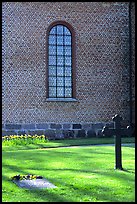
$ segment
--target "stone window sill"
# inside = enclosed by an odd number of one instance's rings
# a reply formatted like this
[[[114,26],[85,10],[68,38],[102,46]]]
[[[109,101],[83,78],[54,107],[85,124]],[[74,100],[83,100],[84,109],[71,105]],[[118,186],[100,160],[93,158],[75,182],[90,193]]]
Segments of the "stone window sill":
[[[77,99],[73,98],[48,98],[47,97],[46,102],[53,102],[51,101],[56,102],[77,102]]]

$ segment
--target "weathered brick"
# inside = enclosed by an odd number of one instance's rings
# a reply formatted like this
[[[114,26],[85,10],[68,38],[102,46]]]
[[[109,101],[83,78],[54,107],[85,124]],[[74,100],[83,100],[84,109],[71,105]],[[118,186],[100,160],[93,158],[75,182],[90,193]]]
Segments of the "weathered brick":
[[[33,129],[35,129],[35,124],[23,124],[22,127],[22,129],[28,130]]]
[[[2,123],[20,124],[22,120],[23,129],[35,129],[35,123],[37,129],[42,129],[42,123],[52,124],[59,124],[51,126],[51,128],[59,129],[63,128],[67,130],[67,125],[60,126],[66,123],[70,124],[73,130],[72,124],[80,124],[80,129],[89,130],[86,124],[98,122],[110,122],[112,117],[117,113],[121,113],[126,123],[129,122],[131,105],[129,102],[130,88],[130,69],[128,64],[132,64],[132,90],[133,112],[133,121],[135,110],[135,61],[135,3],[131,2],[131,38],[132,50],[131,63],[128,56],[130,56],[129,33],[129,2],[37,2],[3,2],[2,5]],[[70,24],[74,31],[75,37],[73,50],[74,56],[74,70],[76,93],[76,97],[77,101],[69,102],[52,102],[46,101],[47,87],[45,82],[47,78],[47,50],[48,40],[47,32],[50,25],[57,20],[62,20]]]
[[[114,123],[112,122],[110,123],[106,123],[105,127],[106,126],[110,128],[114,128]]]
[[[45,136],[50,140],[55,139],[56,135],[56,134],[55,130],[45,130],[44,133],[45,131]]]
[[[63,130],[62,133],[63,131],[64,138],[74,138],[74,130]]]
[[[96,137],[101,138],[99,137],[104,137],[102,131],[103,130],[98,130],[96,133]]]
[[[17,134],[20,135],[24,135],[28,133],[25,131],[18,131]]]
[[[93,129],[89,129],[87,132],[87,136],[88,138],[92,137],[96,137],[96,134],[94,130]]]
[[[83,138],[87,137],[86,136],[86,134],[85,130],[81,129],[83,130],[78,130],[78,133],[76,137]]]
[[[104,123],[94,123],[96,124],[92,124],[92,129],[96,130],[101,129],[104,127]]]
[[[50,124],[50,128],[53,129],[61,129],[62,127],[62,125],[60,124]]]
[[[87,130],[91,129],[92,124],[90,123],[91,124],[88,123],[86,124],[82,124],[82,129]]]
[[[49,125],[47,124],[36,124],[36,129],[48,129],[49,127]]]
[[[19,124],[6,124],[5,127],[5,129],[12,129],[16,130],[21,129],[22,126]]]
[[[63,139],[64,138],[64,134],[63,134],[62,130],[56,130],[55,133],[55,139]]]
[[[17,135],[17,132],[15,131],[2,131],[2,136]]]
[[[64,124],[62,125],[63,129],[63,130],[67,130],[71,129],[71,124]]]
[[[28,133],[30,135],[40,135],[38,136],[43,135],[44,135],[44,130],[33,130],[35,131],[29,130]]]
[[[82,125],[80,124],[73,124],[73,129],[81,129],[82,127]]]

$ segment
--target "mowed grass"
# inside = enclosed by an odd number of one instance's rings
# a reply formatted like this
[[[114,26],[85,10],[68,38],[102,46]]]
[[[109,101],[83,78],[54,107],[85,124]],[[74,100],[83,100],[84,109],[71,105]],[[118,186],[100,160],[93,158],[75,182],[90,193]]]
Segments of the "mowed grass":
[[[83,202],[135,202],[135,151],[134,146],[122,146],[122,158],[124,171],[114,170],[115,158],[115,153],[114,146],[96,146],[60,148],[29,149],[22,149],[9,147],[8,149],[3,147],[2,162],[2,201],[5,202]],[[32,174],[41,175],[58,187],[54,189],[46,189],[32,190],[20,188],[11,181],[11,177],[17,174]]]
[[[16,148],[21,150],[22,149],[33,149],[51,147],[59,147],[83,145],[103,144],[114,144],[115,142],[114,136],[109,138],[83,138],[67,139],[51,140],[43,142],[44,141],[37,143],[33,142],[35,143],[26,144],[24,145],[23,143],[17,146],[12,144],[13,143],[2,143],[3,149],[3,151],[9,150],[9,146],[10,146],[10,150],[15,150]],[[122,143],[135,143],[135,137],[123,137],[122,139]]]

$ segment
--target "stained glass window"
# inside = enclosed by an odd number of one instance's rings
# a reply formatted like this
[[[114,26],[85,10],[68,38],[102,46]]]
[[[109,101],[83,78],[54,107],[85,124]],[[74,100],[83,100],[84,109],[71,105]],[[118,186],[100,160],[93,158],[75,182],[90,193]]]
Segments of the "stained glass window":
[[[59,24],[53,27],[52,27],[49,33],[48,44],[48,87],[49,93],[48,97],[51,98],[72,98],[72,36],[71,31],[65,26]]]

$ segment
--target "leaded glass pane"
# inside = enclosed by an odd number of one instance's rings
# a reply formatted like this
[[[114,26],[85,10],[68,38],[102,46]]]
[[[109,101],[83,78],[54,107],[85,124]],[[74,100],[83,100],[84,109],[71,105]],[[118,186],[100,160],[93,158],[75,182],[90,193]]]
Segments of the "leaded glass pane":
[[[57,45],[63,45],[63,36],[57,36]]]
[[[56,46],[49,46],[49,55],[56,55]]]
[[[63,35],[63,26],[62,25],[58,25],[57,28],[57,34],[59,34]]]
[[[63,77],[57,77],[57,86],[63,86],[64,84],[64,82]]]
[[[67,65],[71,66],[71,57],[69,57],[65,56],[65,65]]]
[[[50,34],[56,34],[56,27],[55,26],[51,29]]]
[[[71,97],[72,96],[72,92],[71,88],[65,88],[65,97]]]
[[[56,77],[49,77],[49,86],[56,86]]]
[[[49,70],[48,74],[49,78],[48,77],[49,83],[49,97],[55,97],[53,98],[60,97],[72,97],[72,49],[71,34],[70,30],[66,27],[62,25],[57,25],[52,28],[49,35],[49,63]]]
[[[65,76],[71,76],[72,74],[72,72],[71,67],[65,67]]]
[[[65,45],[71,45],[71,36],[64,36],[64,41]]]
[[[57,87],[57,97],[64,97],[64,87]]]
[[[49,76],[56,76],[56,66],[49,66]]]
[[[56,97],[56,87],[49,87],[49,97]]]
[[[63,55],[63,46],[57,46],[57,55]]]
[[[66,35],[71,35],[71,34],[68,28],[64,27],[65,36]]]
[[[66,46],[64,47],[65,49],[65,55],[71,55],[71,46]]]
[[[71,77],[65,77],[65,86],[67,86],[71,87]]]
[[[49,65],[56,65],[56,56],[49,56]]]
[[[57,59],[57,65],[63,65],[63,56],[58,56]]]
[[[55,46],[56,42],[56,36],[54,35],[49,35],[49,44],[52,45],[54,44]]]
[[[57,76],[63,76],[64,74],[64,67],[62,66],[60,67],[59,65],[57,68]]]

